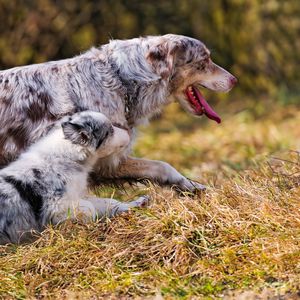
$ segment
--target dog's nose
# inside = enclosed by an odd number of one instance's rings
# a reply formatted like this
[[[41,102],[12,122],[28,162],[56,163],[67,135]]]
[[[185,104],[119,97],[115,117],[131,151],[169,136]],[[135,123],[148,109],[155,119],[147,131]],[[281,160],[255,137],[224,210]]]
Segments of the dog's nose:
[[[232,86],[235,86],[238,81],[236,77],[232,76],[231,75],[230,82]]]

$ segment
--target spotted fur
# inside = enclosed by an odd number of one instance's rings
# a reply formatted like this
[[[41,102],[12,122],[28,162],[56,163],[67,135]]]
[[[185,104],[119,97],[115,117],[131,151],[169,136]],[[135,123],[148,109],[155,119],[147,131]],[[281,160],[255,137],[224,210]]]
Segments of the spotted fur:
[[[145,205],[148,199],[143,197],[128,203],[122,203],[112,199],[103,199],[87,196],[87,177],[97,159],[103,159],[112,154],[116,154],[124,149],[129,144],[129,136],[127,131],[114,126],[103,114],[96,112],[84,111],[58,121],[46,136],[31,146],[16,160],[0,171],[0,244],[11,243],[20,243],[29,241],[33,237],[32,231],[40,231],[49,223],[56,224],[63,221],[68,217],[75,217],[82,213],[84,218],[93,219],[104,216],[110,217],[134,207]]]
[[[132,158],[128,159],[135,136],[135,129],[139,124],[144,123],[171,101],[177,100],[188,112],[193,113],[186,100],[184,92],[188,85],[196,83],[216,91],[229,91],[236,81],[232,75],[211,61],[209,51],[202,42],[195,39],[183,36],[170,34],[162,36],[152,36],[127,40],[113,40],[109,43],[98,48],[94,48],[79,56],[69,59],[15,68],[0,72],[0,165],[4,166],[18,157],[30,145],[41,138],[52,124],[66,115],[85,110],[90,110],[104,113],[114,123],[130,129],[131,143],[123,152],[98,162],[95,166],[91,182],[98,183],[102,177],[131,179],[148,178],[163,184],[178,184],[184,182],[181,186],[184,190],[188,186],[193,189],[183,177],[170,166],[159,162],[144,161],[144,164],[138,163],[142,170],[135,170]],[[176,178],[175,182],[170,178]],[[125,170],[130,173],[125,174]]]

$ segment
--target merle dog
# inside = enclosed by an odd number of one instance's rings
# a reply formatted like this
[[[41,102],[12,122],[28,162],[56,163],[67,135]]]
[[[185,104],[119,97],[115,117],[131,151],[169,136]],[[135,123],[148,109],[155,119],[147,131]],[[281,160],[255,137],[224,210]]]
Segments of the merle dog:
[[[97,160],[104,159],[108,156],[118,153],[126,148],[130,141],[127,131],[113,126],[109,120],[102,114],[98,112],[84,111],[62,119],[56,123],[46,136],[31,146],[17,160],[0,170],[0,244],[28,242],[33,238],[32,230],[40,231],[49,223],[56,224],[63,221],[68,217],[76,217],[82,213],[84,218],[93,219],[104,216],[111,217],[117,214],[128,210],[132,207],[141,207],[147,205],[148,197],[144,196],[127,203],[123,203],[113,199],[106,199],[87,196],[87,181],[88,175]]]
[[[131,142],[128,147],[118,154],[114,154],[97,162],[91,175],[91,182],[98,183],[107,178],[131,180],[148,179],[161,184],[175,185],[181,189],[191,191],[204,188],[201,184],[188,180],[167,163],[130,157],[131,146],[134,139],[136,126],[146,121],[171,101],[178,100],[186,111],[196,116],[204,115],[220,123],[220,118],[202,96],[199,87],[204,87],[219,92],[229,91],[236,83],[236,78],[228,72],[212,62],[209,51],[201,41],[192,38],[171,34],[162,36],[152,36],[127,40],[113,40],[108,44],[92,49],[81,55],[70,59],[15,68],[0,72],[0,163],[3,167],[15,159],[31,144],[43,136],[49,125],[66,115],[79,111],[90,110],[104,113],[114,123],[128,129]]]

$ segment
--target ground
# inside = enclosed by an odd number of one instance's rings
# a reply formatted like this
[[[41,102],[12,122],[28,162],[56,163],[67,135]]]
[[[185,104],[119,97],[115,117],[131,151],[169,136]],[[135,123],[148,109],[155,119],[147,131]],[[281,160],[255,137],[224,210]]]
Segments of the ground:
[[[119,299],[135,298],[140,299],[209,299],[214,298],[237,299],[280,299],[298,299],[300,287],[300,156],[300,112],[298,106],[274,104],[272,100],[263,100],[258,104],[251,101],[227,102],[219,108],[224,121],[219,125],[206,119],[195,119],[178,109],[176,105],[170,106],[161,117],[142,130],[135,151],[138,156],[168,161],[187,176],[207,185],[206,193],[199,195],[179,195],[169,187],[164,189],[151,185],[131,188],[98,190],[97,193],[121,198],[125,201],[139,194],[147,193],[153,197],[149,208],[136,210],[105,222],[85,224],[79,221],[69,221],[56,228],[49,227],[34,244],[22,246],[0,246],[0,298],[19,298],[84,299],[88,298]]]

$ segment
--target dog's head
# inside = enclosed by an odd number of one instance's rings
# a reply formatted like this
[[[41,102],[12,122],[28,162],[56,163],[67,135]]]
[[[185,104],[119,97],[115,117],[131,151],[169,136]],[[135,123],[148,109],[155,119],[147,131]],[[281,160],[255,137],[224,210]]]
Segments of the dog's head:
[[[65,138],[69,140],[74,144],[80,145],[87,148],[92,152],[96,152],[98,158],[105,157],[115,153],[117,153],[124,149],[130,142],[129,136],[127,131],[113,125],[107,117],[101,113],[90,111],[83,111],[75,114],[69,117],[61,123],[62,128]]]
[[[159,37],[154,37],[146,54],[146,58],[155,73],[160,76],[162,80],[166,80],[169,82],[170,96],[175,98],[180,102],[184,109],[194,115],[199,116],[204,114],[209,118],[214,120],[219,123],[222,121],[214,110],[208,104],[201,93],[199,88],[204,87],[217,92],[227,92],[237,83],[237,79],[230,73],[214,63],[211,59],[209,51],[203,43],[195,39],[183,36],[169,34]]]

